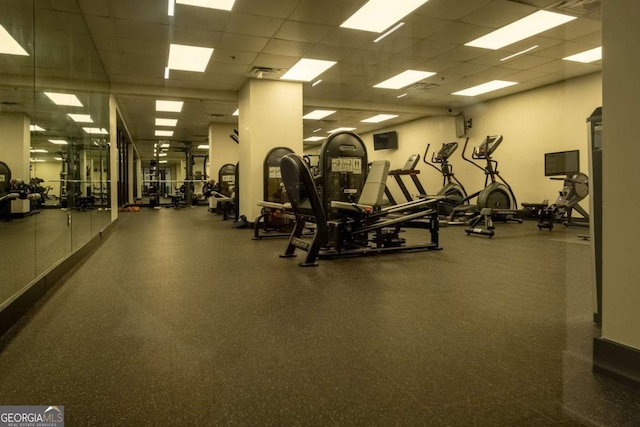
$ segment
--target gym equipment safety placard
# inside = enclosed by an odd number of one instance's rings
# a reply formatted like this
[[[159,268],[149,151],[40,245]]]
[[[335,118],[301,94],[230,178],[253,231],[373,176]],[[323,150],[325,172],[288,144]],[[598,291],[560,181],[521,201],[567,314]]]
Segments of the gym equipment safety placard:
[[[354,157],[339,157],[331,159],[331,172],[338,173],[345,173],[362,174],[362,159]]]

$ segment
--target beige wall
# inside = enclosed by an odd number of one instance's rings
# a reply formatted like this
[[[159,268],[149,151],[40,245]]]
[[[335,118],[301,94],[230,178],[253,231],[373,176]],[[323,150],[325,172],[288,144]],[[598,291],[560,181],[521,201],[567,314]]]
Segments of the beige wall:
[[[31,177],[36,177],[46,180],[40,185],[53,187],[49,192],[50,196],[60,196],[60,174],[62,165],[61,161],[49,162],[36,162],[32,164]]]
[[[580,149],[581,170],[588,174],[588,147],[586,119],[596,107],[602,105],[602,81],[600,72],[476,105],[464,109],[465,117],[473,120],[473,127],[467,132],[470,137],[468,155],[487,135],[502,134],[505,139],[493,157],[499,162],[499,171],[513,188],[519,203],[541,201],[545,199],[553,202],[562,186],[562,182],[550,180],[544,176],[544,153],[549,152]],[[484,173],[460,159],[464,139],[457,139],[455,135],[455,119],[451,116],[427,118],[377,131],[398,130],[399,149],[374,151],[372,134],[361,135],[367,144],[370,160],[385,158],[391,160],[391,169],[400,168],[411,153],[424,153],[427,143],[431,143],[431,147],[439,148],[443,142],[459,141],[460,146],[451,159],[456,176],[470,193],[477,191],[484,186]],[[421,163],[419,168],[421,181],[429,193],[435,193],[441,187],[441,179],[437,172]],[[588,211],[588,198],[580,203]]]
[[[229,163],[234,165],[238,162],[239,156],[239,145],[229,137],[237,127],[237,124],[215,124],[211,123],[209,127],[209,175],[218,181],[218,171],[223,165]]]

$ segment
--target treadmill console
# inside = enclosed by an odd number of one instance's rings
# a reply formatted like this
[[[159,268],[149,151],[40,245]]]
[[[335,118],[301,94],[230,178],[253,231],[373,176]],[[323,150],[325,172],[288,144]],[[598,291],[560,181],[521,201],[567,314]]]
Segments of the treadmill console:
[[[412,154],[408,159],[404,166],[403,166],[402,170],[415,170],[420,158],[420,154]]]

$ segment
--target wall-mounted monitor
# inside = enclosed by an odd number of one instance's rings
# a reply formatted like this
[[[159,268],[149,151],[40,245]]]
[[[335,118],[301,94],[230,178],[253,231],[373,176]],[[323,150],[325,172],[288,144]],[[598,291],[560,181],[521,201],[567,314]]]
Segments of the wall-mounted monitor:
[[[580,171],[580,167],[579,150],[572,150],[570,151],[566,151],[550,153],[545,153],[545,176],[569,175]]]
[[[389,132],[381,133],[373,135],[374,146],[374,150],[393,149],[398,149],[398,136],[397,131],[391,131]]]
[[[467,130],[466,121],[464,113],[460,112],[462,113],[458,113],[455,117],[455,121],[456,135],[459,138],[466,136]]]

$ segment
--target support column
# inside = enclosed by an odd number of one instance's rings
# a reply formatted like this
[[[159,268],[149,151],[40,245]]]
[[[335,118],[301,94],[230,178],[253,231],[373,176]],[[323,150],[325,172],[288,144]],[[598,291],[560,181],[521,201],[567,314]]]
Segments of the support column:
[[[239,144],[232,140],[230,136],[237,127],[237,125],[224,123],[210,123],[208,132],[209,140],[209,178],[214,178],[219,186],[218,173],[221,167],[226,164],[234,164],[238,163],[239,157]],[[216,201],[210,198],[209,203],[210,209],[215,209],[216,205]]]
[[[640,382],[640,288],[637,281],[640,276],[640,264],[637,256],[640,237],[640,222],[621,220],[620,209],[623,205],[624,212],[637,212],[640,208],[640,198],[634,196],[640,177],[638,162],[640,158],[640,138],[635,125],[640,107],[640,87],[637,82],[640,71],[640,60],[633,47],[640,43],[640,27],[636,24],[640,13],[640,3],[636,0],[617,0],[603,3],[602,16],[603,38],[603,140],[602,144],[603,176],[602,205],[603,209],[602,304],[602,337],[594,341],[594,368]]]
[[[3,138],[0,142],[0,160],[7,164],[10,169],[12,174],[12,178],[22,179],[24,182],[29,183],[30,177],[30,119],[27,115],[20,113],[6,113],[0,115],[0,134]],[[12,200],[11,211],[15,214],[23,214],[30,212],[30,204],[28,200]]]
[[[142,198],[144,182],[143,181],[144,178],[142,170],[142,160],[138,157],[135,162],[136,172],[136,178],[137,176],[136,183],[137,181],[136,197],[141,199]]]
[[[128,203],[133,205],[134,199],[134,178],[133,180],[134,174],[134,151],[133,144],[128,144],[128,176],[129,177],[128,182]]]
[[[118,204],[117,200],[118,188],[118,180],[119,172],[118,170],[119,160],[117,145],[117,102],[114,95],[110,95],[109,102],[109,119],[110,123],[109,134],[109,144],[110,155],[109,159],[110,163],[109,168],[109,179],[110,193],[111,221],[115,221],[118,217]]]
[[[290,148],[297,153],[302,154],[303,146],[303,88],[302,83],[251,79],[241,90],[239,100],[239,129],[240,207],[240,214],[246,216],[249,221],[253,221],[258,215],[260,210],[256,203],[263,199],[263,163],[267,152],[274,147],[282,146]]]

